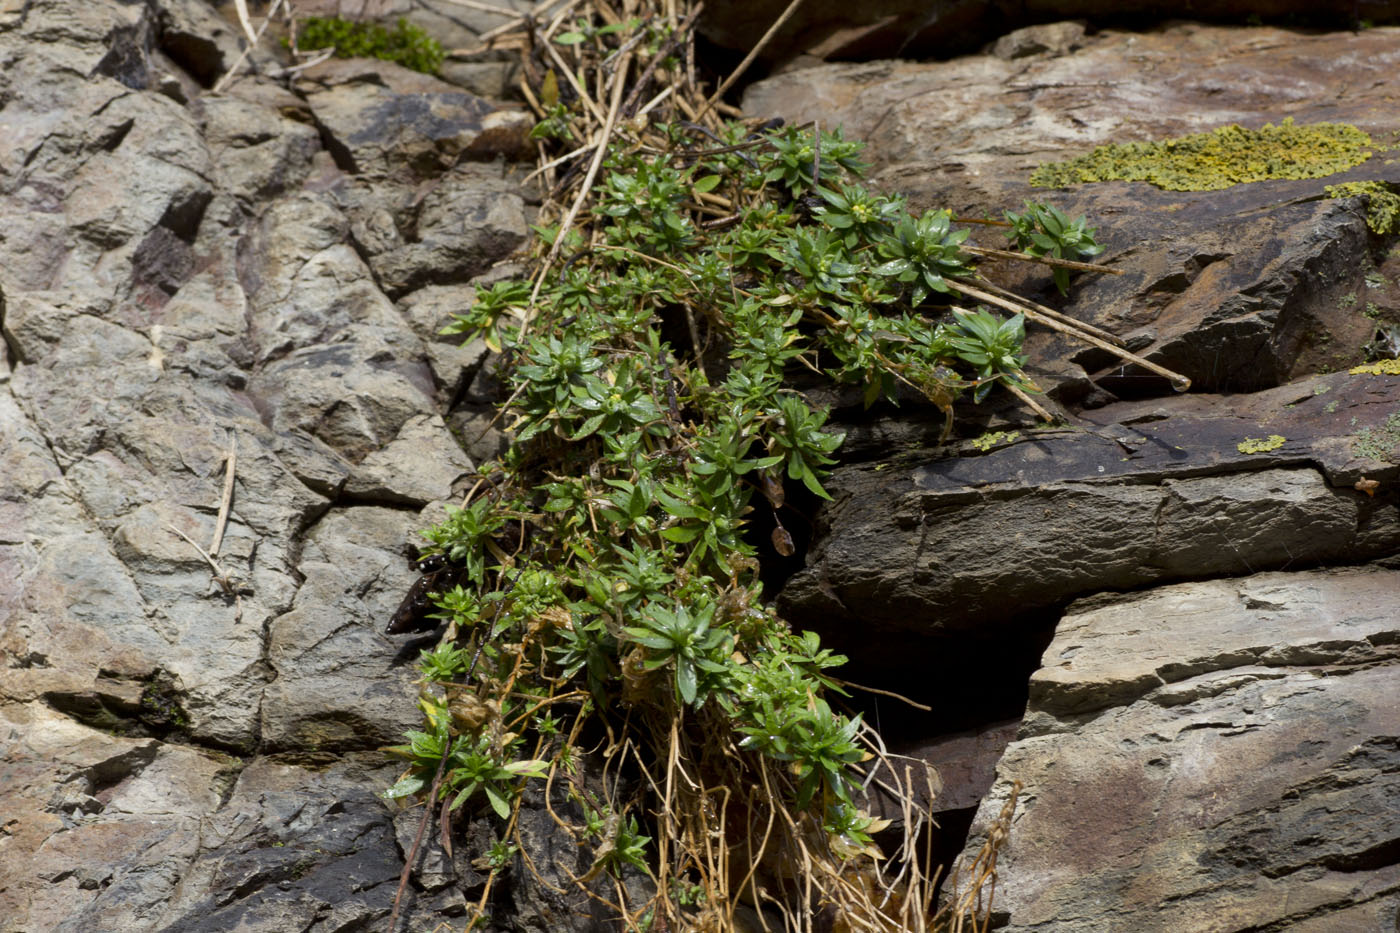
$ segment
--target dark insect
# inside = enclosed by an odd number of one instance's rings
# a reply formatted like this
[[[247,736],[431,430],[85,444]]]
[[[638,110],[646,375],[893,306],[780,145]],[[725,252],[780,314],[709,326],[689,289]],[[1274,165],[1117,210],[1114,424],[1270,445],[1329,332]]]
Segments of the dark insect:
[[[386,635],[395,635],[430,631],[441,623],[430,615],[436,609],[431,599],[431,594],[447,586],[449,579],[459,568],[441,554],[433,554],[424,558],[412,561],[412,566],[422,575],[412,585],[397,609],[390,618],[385,630]]]

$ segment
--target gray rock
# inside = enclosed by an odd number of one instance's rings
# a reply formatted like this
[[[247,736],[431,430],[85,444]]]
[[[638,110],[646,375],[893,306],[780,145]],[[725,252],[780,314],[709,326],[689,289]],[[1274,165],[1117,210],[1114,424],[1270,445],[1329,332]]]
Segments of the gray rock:
[[[1064,55],[1080,46],[1085,36],[1085,24],[1081,22],[1063,22],[1025,27],[1008,33],[997,40],[993,45],[992,54],[1001,59],[1012,59],[1041,54],[1056,56]]]
[[[198,103],[203,132],[226,191],[247,202],[265,202],[284,192],[294,190],[310,173],[313,155],[320,149],[319,135],[304,101],[269,81],[249,81],[235,83],[231,95],[201,98]]]
[[[384,237],[371,251],[371,264],[385,292],[395,297],[422,286],[467,283],[519,249],[525,242],[526,219],[523,199],[514,184],[493,167],[464,165],[449,173],[415,198],[416,209],[404,235]]]
[[[396,744],[404,731],[418,726],[421,714],[416,705],[416,666],[403,662],[416,660],[416,651],[395,664],[393,648],[382,631],[414,577],[402,555],[404,546],[418,525],[413,512],[368,507],[337,510],[310,529],[297,570],[304,579],[291,610],[274,621],[269,631],[268,658],[274,677],[263,692],[262,735],[270,749],[329,751],[347,749],[370,749]]]
[[[301,73],[308,83],[320,84],[321,90],[308,90],[307,99],[320,126],[325,130],[327,146],[344,172],[380,179],[393,177],[414,182],[435,177],[464,159],[518,158],[528,154],[527,136],[535,121],[526,110],[500,107],[439,80],[388,62],[363,59],[332,60]]]
[[[230,762],[222,757],[179,745],[107,735],[82,725],[40,703],[0,706],[0,746],[4,756],[7,857],[0,861],[0,906],[7,931],[150,929],[149,922],[175,890],[181,873],[201,847],[201,817],[217,806]],[[14,858],[16,850],[30,857]]]
[[[473,465],[451,434],[440,416],[415,416],[406,421],[397,438],[367,456],[355,467],[343,490],[348,496],[363,500],[419,506],[453,497],[457,483],[474,471]]]
[[[435,383],[446,400],[452,401],[466,388],[485,364],[489,351],[480,339],[464,343],[461,335],[442,335],[441,330],[453,321],[453,316],[467,312],[474,302],[474,291],[470,287],[454,286],[428,286],[405,296],[398,302],[400,309],[423,340]]]
[[[215,11],[210,4],[201,0],[157,0],[158,30],[157,42],[162,52],[204,87],[210,87],[230,69],[239,56],[243,43],[235,27]]]
[[[379,633],[411,579],[402,548],[422,519],[405,507],[453,496],[453,484],[472,467],[445,427],[440,393],[455,346],[426,341],[381,289],[352,235],[347,180],[321,145],[321,132],[305,99],[267,79],[245,74],[217,98],[202,91],[238,54],[236,27],[196,0],[36,2],[0,11],[0,89],[7,130],[0,142],[0,332],[0,764],[5,856],[0,861],[0,923],[7,931],[371,929],[387,916],[402,862],[388,808],[376,797],[396,772],[377,750],[417,723],[414,647],[399,654]],[[497,172],[488,180],[448,183],[426,226],[450,236],[450,212],[478,192],[487,206],[516,196]],[[238,445],[231,506],[216,560],[229,588],[179,531],[210,548],[231,437]],[[447,889],[409,907],[428,926],[465,910]],[[361,195],[398,218],[419,218],[401,185]],[[508,238],[511,220],[524,224],[517,196],[514,211],[496,212],[485,242]],[[336,498],[396,503],[398,509],[348,508]],[[314,746],[342,749],[335,757],[309,755]],[[363,87],[367,109],[383,90]],[[255,54],[254,71],[275,60]]]

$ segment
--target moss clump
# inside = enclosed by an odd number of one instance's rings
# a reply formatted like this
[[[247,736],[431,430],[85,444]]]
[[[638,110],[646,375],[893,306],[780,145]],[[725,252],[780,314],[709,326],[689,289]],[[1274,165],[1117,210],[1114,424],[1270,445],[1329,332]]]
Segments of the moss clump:
[[[1286,442],[1286,438],[1280,435],[1271,435],[1264,439],[1246,438],[1237,445],[1237,450],[1243,454],[1252,454],[1268,452],[1278,449]]]
[[[1400,375],[1400,359],[1388,359],[1353,367],[1349,370],[1349,374],[1394,375]]]
[[[1400,196],[1384,183],[1375,181],[1353,182],[1325,186],[1326,193],[1330,198],[1366,197],[1367,225],[1377,234],[1400,233]],[[1371,279],[1368,275],[1367,284],[1371,286]]]
[[[1276,126],[1269,124],[1257,130],[1231,125],[1207,132],[1156,142],[1103,145],[1076,160],[1040,165],[1030,177],[1032,186],[1061,187],[1078,183],[1119,180],[1149,182],[1167,190],[1188,191],[1220,190],[1237,184],[1272,179],[1298,179],[1323,177],[1350,169],[1372,156],[1370,135],[1348,124],[1321,123],[1297,127],[1289,117]]]
[[[310,17],[301,23],[297,44],[303,50],[334,48],[336,57],[369,57],[394,62],[421,73],[435,74],[445,57],[440,44],[421,29],[401,18],[392,31],[379,24],[354,22],[340,18]]]
[[[1018,431],[1005,432],[1001,431],[991,431],[983,434],[971,441],[971,446],[981,452],[985,452],[998,445],[1011,443],[1019,439],[1020,435]]]

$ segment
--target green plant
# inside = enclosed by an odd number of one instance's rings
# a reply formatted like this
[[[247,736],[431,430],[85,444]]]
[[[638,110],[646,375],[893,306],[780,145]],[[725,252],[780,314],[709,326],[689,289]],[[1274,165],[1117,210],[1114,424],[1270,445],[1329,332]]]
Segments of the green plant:
[[[858,157],[863,145],[856,141],[845,140],[840,128],[833,132],[822,132],[819,138],[794,126],[771,135],[769,145],[758,154],[758,167],[763,173],[763,180],[769,182],[781,181],[791,194],[801,194],[813,188],[818,182],[816,175],[820,173],[820,181],[834,180],[844,175],[851,176],[859,175],[866,166]]]
[[[970,257],[959,248],[967,238],[969,230],[950,230],[951,213],[944,211],[926,211],[921,217],[903,217],[889,235],[883,236],[875,243],[878,254],[888,260],[874,269],[877,274],[892,277],[899,282],[911,286],[911,302],[918,306],[931,291],[946,293],[952,291],[945,279],[949,276],[969,275],[972,271]]]
[[[794,633],[760,600],[755,543],[746,531],[756,492],[772,510],[783,509],[793,487],[818,498],[842,435],[827,428],[827,414],[782,384],[795,365],[864,385],[868,403],[912,386],[944,409],[968,385],[980,400],[1002,379],[1025,386],[1022,317],[1000,318],[984,310],[947,317],[926,300],[954,293],[948,279],[975,271],[946,210],[909,217],[900,200],[872,196],[841,178],[859,167],[857,146],[832,132],[821,137],[791,128],[767,135],[754,150],[757,172],[744,159],[693,162],[616,150],[595,191],[593,246],[582,261],[546,277],[532,306],[528,282],[502,282],[479,292],[473,305],[444,329],[511,352],[501,374],[511,398],[505,412],[513,437],[492,489],[424,533],[429,553],[442,553],[459,567],[462,584],[437,594],[439,611],[472,646],[444,643],[422,659],[424,685],[458,683],[480,650],[478,677],[498,697],[531,689],[546,698],[571,688],[589,697],[589,715],[638,705],[733,734],[736,745],[781,764],[792,807],[815,810],[833,835],[863,846],[874,823],[856,810],[851,769],[868,754],[859,739],[863,725],[822,698],[833,684],[823,670],[841,662],[810,633]],[[421,794],[446,755],[442,795],[454,808],[479,795],[504,817],[518,779],[541,773],[544,748],[572,729],[546,710],[488,715],[502,737],[461,727],[447,699],[428,690],[423,703],[430,727],[393,751],[413,764],[389,796]],[[707,233],[693,219],[695,193],[721,190],[748,205],[731,227]],[[633,819],[621,825],[610,865],[642,863],[645,839]],[[825,180],[822,208],[800,221],[785,198],[810,187],[817,173]],[[663,335],[663,319],[679,306],[692,319],[691,339],[679,345]],[[727,347],[720,381],[711,380],[708,342]],[[517,749],[528,735],[540,750],[526,757]]]
[[[498,840],[492,844],[485,857],[490,868],[497,871],[504,869],[511,861],[519,851],[519,847],[502,840]]]
[[[1020,315],[1004,321],[984,311],[957,313],[957,332],[950,343],[959,358],[975,368],[977,384],[973,394],[973,401],[981,401],[990,391],[995,380],[1003,378],[1018,379],[1027,357],[1020,352],[1024,336],[1024,318]]]
[[[1053,206],[1027,201],[1023,215],[1006,211],[1005,216],[1011,227],[1006,236],[1016,247],[1033,256],[1045,256],[1074,261],[1085,260],[1101,254],[1105,248],[1094,241],[1095,228],[1088,227],[1086,218],[1082,216],[1073,220]],[[1053,270],[1053,280],[1062,294],[1067,292],[1069,280],[1069,269],[1056,266]]]
[[[441,762],[445,761],[444,779],[440,789],[440,799],[450,800],[449,809],[456,810],[480,791],[500,818],[510,818],[515,784],[522,778],[543,777],[549,762],[541,760],[506,760],[521,743],[521,737],[511,734],[495,739],[489,735],[459,734],[454,727],[454,719],[447,707],[425,699],[421,704],[433,732],[408,732],[409,744],[390,748],[389,752],[410,762],[410,771],[383,794],[386,800],[420,794],[429,789]]]
[[[297,46],[302,50],[334,49],[336,57],[368,57],[394,62],[416,71],[435,75],[444,60],[444,53],[440,44],[421,29],[401,18],[392,30],[378,24],[355,22],[337,17],[309,17],[299,23]]]
[[[671,929],[687,928],[691,907],[720,911],[738,895],[723,864],[730,846],[747,846],[758,872],[778,852],[803,854],[824,897],[861,912],[848,881],[853,871],[879,872],[873,835],[886,825],[860,809],[866,762],[880,749],[869,724],[841,707],[842,685],[831,672],[846,660],[782,619],[762,590],[760,561],[796,551],[784,522],[805,520],[825,498],[843,435],[799,384],[851,386],[867,404],[928,404],[947,418],[966,391],[978,402],[1001,385],[1029,399],[1022,341],[1031,306],[991,296],[975,311],[956,305],[974,290],[975,256],[947,210],[911,216],[903,200],[860,188],[860,145],[835,132],[694,121],[673,110],[672,122],[627,123],[588,164],[591,190],[542,207],[531,278],[479,289],[474,303],[443,330],[493,347],[508,446],[462,502],[424,533],[428,553],[452,560],[459,582],[434,596],[447,633],[421,663],[425,727],[394,751],[410,765],[390,796],[424,796],[441,774],[439,800],[455,808],[477,799],[504,819],[503,838],[515,844],[513,807],[525,778],[543,776],[584,814],[575,836],[593,847],[593,874],[645,870],[657,884],[651,901],[618,907],[630,919],[666,917]],[[553,39],[572,56],[601,65],[632,40],[589,19]],[[646,776],[633,788],[587,776],[584,731],[606,735],[609,760]],[[541,92],[537,117],[587,130],[589,107]],[[921,880],[905,914],[930,911],[932,887]],[[774,817],[770,838],[746,837],[762,813]]]

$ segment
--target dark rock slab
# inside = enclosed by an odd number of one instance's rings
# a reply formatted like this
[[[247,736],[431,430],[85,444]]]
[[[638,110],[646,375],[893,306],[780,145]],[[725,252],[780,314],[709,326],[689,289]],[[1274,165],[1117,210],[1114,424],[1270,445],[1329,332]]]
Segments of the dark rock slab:
[[[779,603],[794,622],[829,633],[852,654],[874,652],[897,665],[901,639],[869,641],[871,631],[912,634],[975,632],[1077,595],[1182,579],[1339,561],[1355,562],[1389,554],[1400,548],[1395,482],[1400,473],[1400,377],[1335,374],[1248,396],[1183,396],[1114,405],[1094,411],[1079,430],[1027,431],[1013,442],[981,453],[966,443],[960,456],[921,461],[917,454],[837,469],[829,485],[837,501],[824,509],[807,567],[788,582]],[[1239,445],[1274,437],[1283,438],[1275,449],[1244,454]],[[1380,482],[1379,495],[1365,495],[1353,486],[1362,477]]]
[[[1159,0],[1124,5],[1103,0],[882,0],[856,6],[830,0],[807,0],[764,47],[763,58],[770,62],[786,62],[799,55],[830,59],[872,59],[938,57],[968,52],[1013,30],[1022,32],[1053,20],[1082,19],[1105,25],[1126,20],[1146,21],[1190,15],[1194,18],[1228,20],[1241,25],[1254,16],[1274,21],[1304,19],[1312,24],[1343,28],[1354,27],[1359,19],[1400,18],[1400,6],[1390,0],[1368,0],[1353,6],[1312,4],[1299,0],[1240,3],[1233,0],[1198,0],[1187,7]],[[713,41],[732,49],[749,50],[788,6],[786,0],[719,0],[707,6],[701,21],[702,32]],[[999,42],[996,54],[1004,54]]]
[[[388,806],[374,796],[374,788],[392,783],[395,771],[380,755],[303,760],[262,758],[243,768],[227,799],[205,821],[200,840],[202,845],[174,896],[143,928],[170,933],[208,933],[237,929],[274,930],[369,930],[387,922],[402,863]],[[415,900],[411,891],[406,902],[411,910]]]

